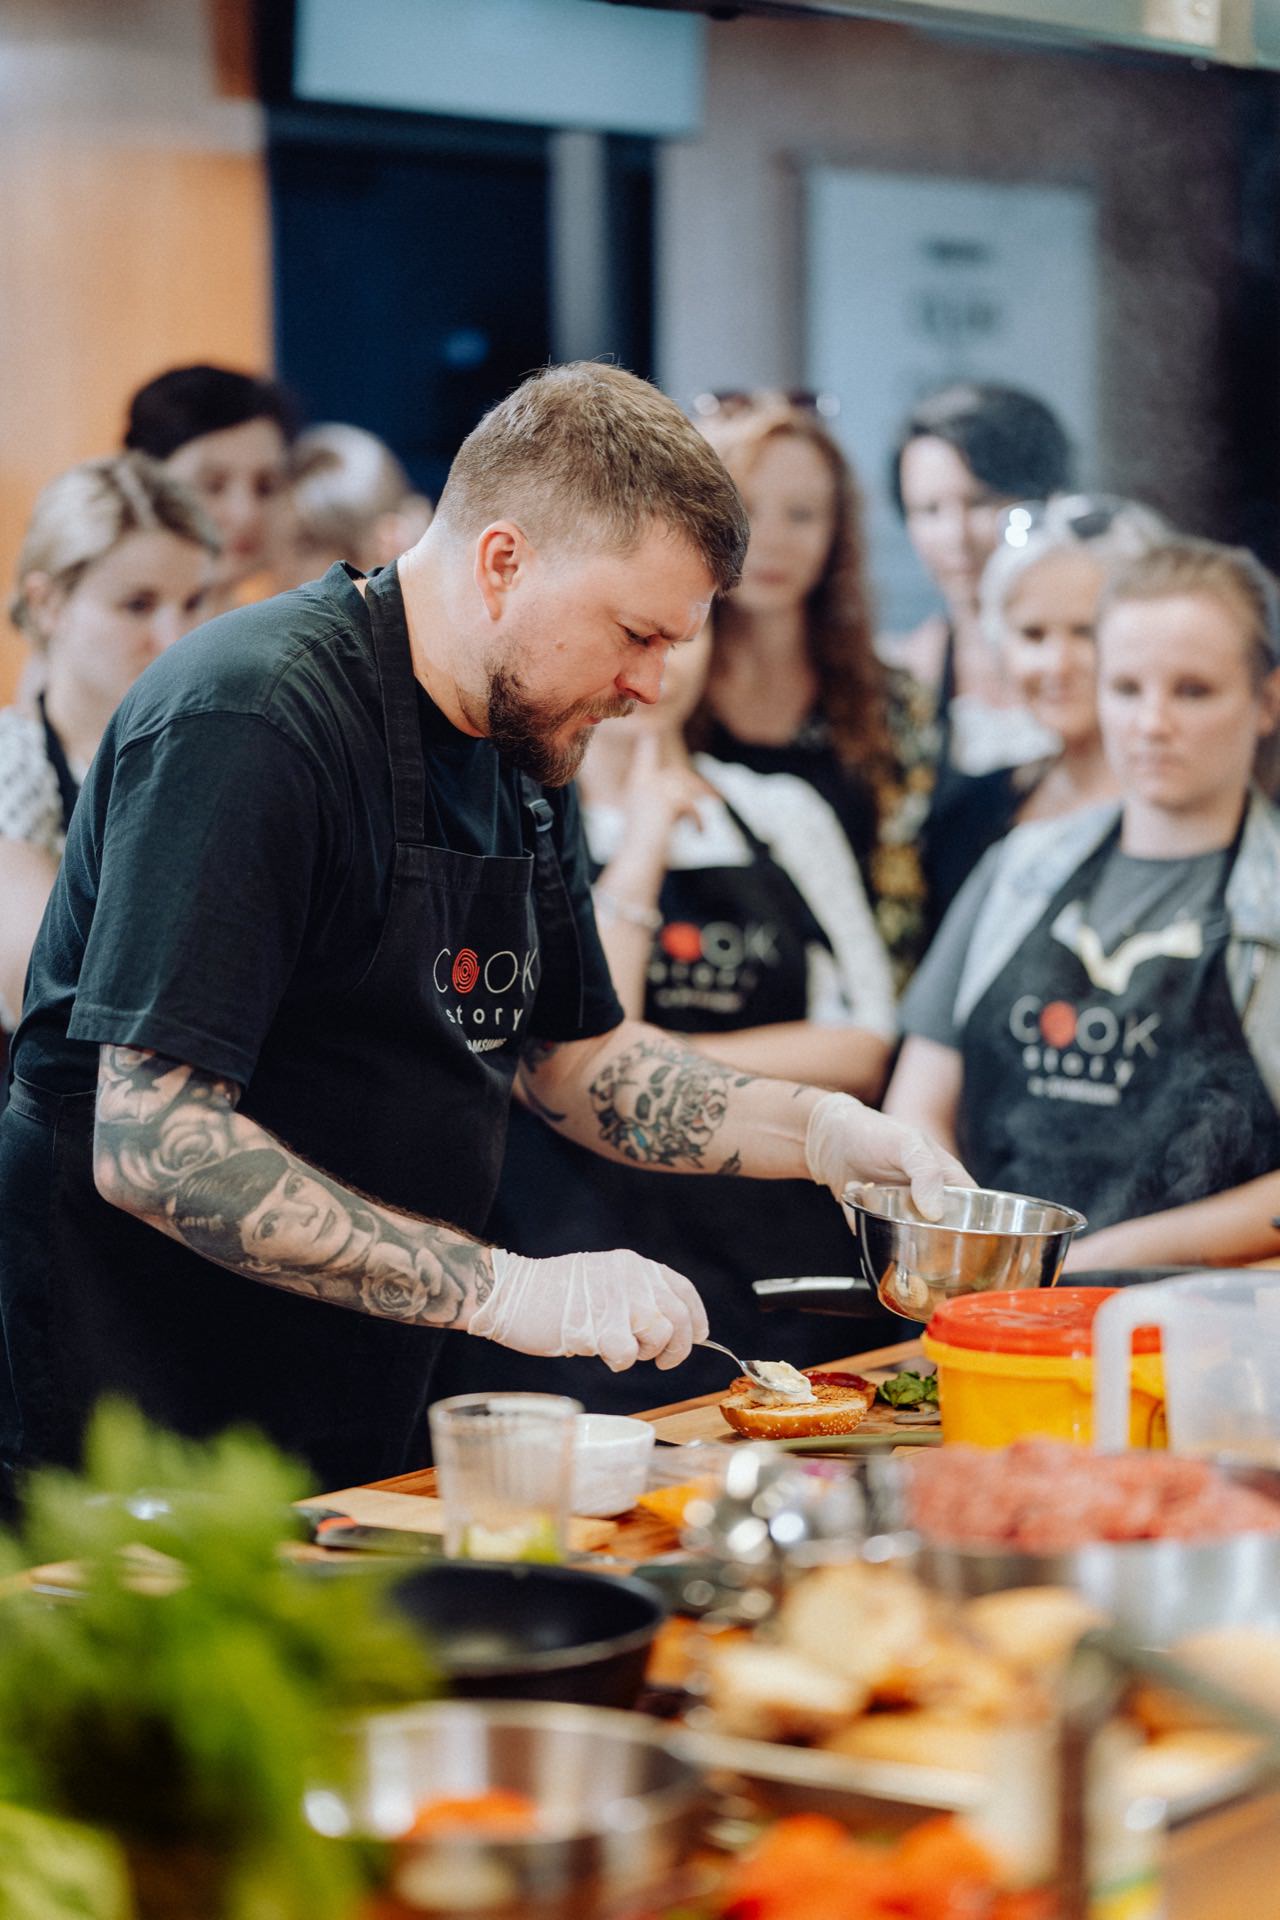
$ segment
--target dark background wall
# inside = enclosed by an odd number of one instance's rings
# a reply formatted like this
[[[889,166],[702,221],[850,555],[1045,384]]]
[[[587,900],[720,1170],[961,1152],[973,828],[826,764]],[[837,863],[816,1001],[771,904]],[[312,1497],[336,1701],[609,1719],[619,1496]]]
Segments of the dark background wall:
[[[1277,472],[1280,330],[1277,326],[1276,78],[1168,59],[1018,50],[868,22],[735,20],[709,25],[707,117],[702,139],[665,145],[659,158],[658,367],[662,382],[681,399],[707,388],[802,382],[803,293],[802,173],[813,162],[986,180],[1043,181],[1091,187],[1099,208],[1099,480],[1161,506],[1181,525],[1222,538],[1249,538],[1276,558],[1280,476]]]

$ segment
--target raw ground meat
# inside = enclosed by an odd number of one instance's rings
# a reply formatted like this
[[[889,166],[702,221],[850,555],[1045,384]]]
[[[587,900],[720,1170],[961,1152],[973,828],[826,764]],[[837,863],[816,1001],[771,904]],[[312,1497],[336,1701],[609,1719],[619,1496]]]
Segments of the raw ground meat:
[[[1027,1439],[1000,1451],[952,1445],[912,1462],[910,1502],[913,1525],[936,1544],[998,1546],[1039,1553],[1068,1551],[1088,1543],[1160,1539],[1213,1540],[1242,1532],[1280,1530],[1280,1503],[1228,1480],[1207,1462],[1156,1452],[1135,1451],[1115,1456],[1100,1455],[1060,1442]]]

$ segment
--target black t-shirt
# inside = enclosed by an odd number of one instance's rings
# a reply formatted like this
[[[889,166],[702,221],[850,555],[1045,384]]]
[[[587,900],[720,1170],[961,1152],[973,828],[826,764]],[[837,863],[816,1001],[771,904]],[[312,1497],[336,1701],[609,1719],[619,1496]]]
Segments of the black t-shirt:
[[[148,1048],[243,1085],[250,1080],[265,1036],[283,1005],[320,1021],[363,976],[376,950],[389,899],[394,852],[390,773],[368,611],[347,570],[335,565],[319,582],[221,617],[190,634],[158,660],[130,691],[107,729],[70,828],[64,859],[34,951],[12,1068],[23,1079],[56,1092],[82,1091],[95,1084],[99,1044]],[[460,734],[419,688],[419,708],[427,776],[427,842],[465,854],[519,856],[528,850],[518,773],[485,741]],[[555,844],[578,921],[584,972],[583,1020],[567,1029],[541,995],[530,1020],[530,1035],[562,1040],[607,1032],[623,1018],[594,925],[576,795],[572,789],[548,790]]]

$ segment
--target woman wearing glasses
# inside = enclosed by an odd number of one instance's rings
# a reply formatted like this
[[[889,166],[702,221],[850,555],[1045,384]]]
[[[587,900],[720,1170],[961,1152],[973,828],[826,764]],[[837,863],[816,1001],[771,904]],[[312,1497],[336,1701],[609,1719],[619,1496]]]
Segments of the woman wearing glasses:
[[[981,621],[992,655],[1023,709],[1058,749],[1037,760],[974,777],[967,810],[972,865],[1017,822],[1055,817],[1116,796],[1115,778],[1104,751],[1098,719],[1095,629],[1099,603],[1110,571],[1168,539],[1172,531],[1159,515],[1138,503],[1109,496],[1076,495],[1020,504],[1005,515],[1002,540],[984,570],[980,592]]]
[[[751,541],[740,585],[716,607],[716,653],[705,695],[691,723],[690,738],[718,758],[763,773],[787,772],[811,784],[834,811],[855,855],[900,984],[922,951],[925,916],[924,886],[915,847],[929,792],[931,702],[905,674],[894,674],[875,655],[858,483],[820,413],[821,396],[760,395],[703,399],[699,423],[737,483],[750,515]]]
[[[983,569],[999,543],[1003,514],[1022,499],[1045,499],[1070,485],[1071,448],[1064,430],[1049,408],[1032,395],[1003,386],[962,383],[923,398],[904,422],[891,461],[890,488],[919,560],[943,599],[944,611],[904,638],[883,641],[885,659],[909,672],[937,704],[936,778],[922,851],[933,928],[971,869],[987,796],[973,789],[974,777],[1041,758],[1053,742],[1019,705],[984,636],[978,598]]]
[[[1050,820],[1028,820],[988,854],[954,905],[902,1009],[908,1037],[885,1106],[956,1142],[980,1183],[1079,1206],[1092,1227],[1071,1256],[1076,1268],[1239,1263],[1280,1252],[1280,1237],[1269,1224],[1280,1204],[1280,814],[1265,796],[1280,718],[1280,617],[1275,583],[1249,553],[1175,538],[1124,565],[1105,590],[1097,631],[1099,717],[1120,800]]]

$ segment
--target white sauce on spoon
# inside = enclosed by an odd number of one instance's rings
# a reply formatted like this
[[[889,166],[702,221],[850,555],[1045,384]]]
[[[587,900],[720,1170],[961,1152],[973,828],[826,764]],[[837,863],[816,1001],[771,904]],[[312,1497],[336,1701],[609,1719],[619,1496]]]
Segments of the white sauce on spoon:
[[[801,1371],[787,1362],[758,1360],[751,1363],[757,1377],[752,1392],[745,1397],[759,1405],[765,1393],[771,1392],[783,1395],[797,1404],[812,1404],[816,1399],[811,1383]]]

